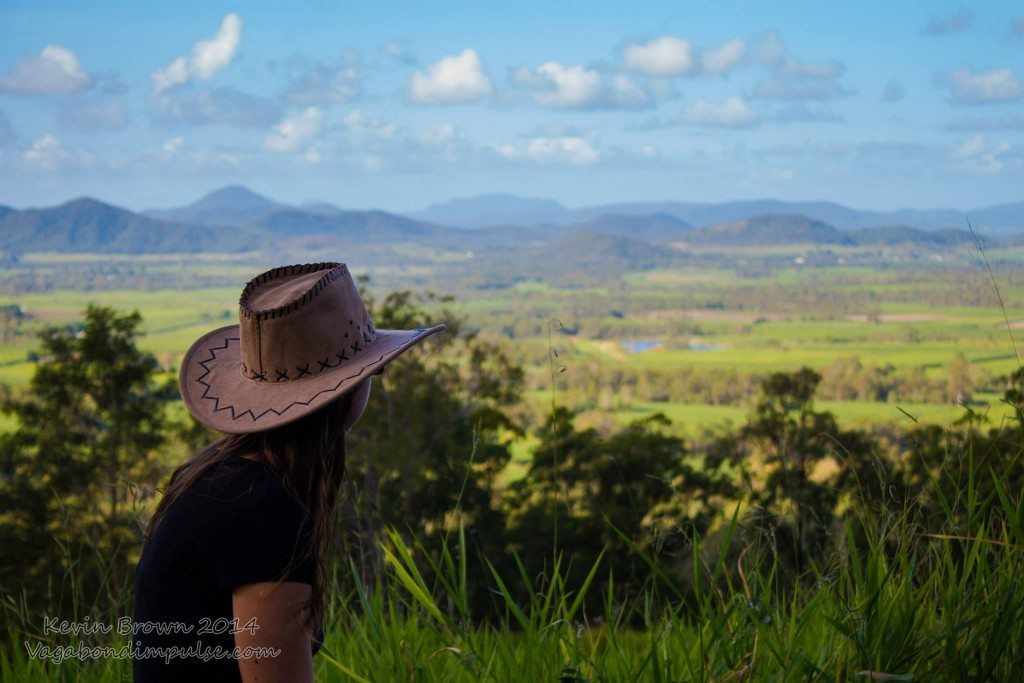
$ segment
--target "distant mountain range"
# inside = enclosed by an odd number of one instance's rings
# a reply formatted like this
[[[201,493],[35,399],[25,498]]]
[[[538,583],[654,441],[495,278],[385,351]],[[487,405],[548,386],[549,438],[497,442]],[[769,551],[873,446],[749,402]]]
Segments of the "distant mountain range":
[[[217,252],[246,250],[256,244],[256,232],[250,229],[217,230],[205,225],[178,223],[151,218],[88,198],[80,198],[52,208],[0,211],[0,250],[15,253],[35,251],[121,253]]]
[[[416,218],[440,224],[471,228],[488,227],[506,225],[532,225],[553,223],[566,224],[583,218],[574,219],[569,216],[572,212],[555,200],[524,198],[508,194],[493,194],[461,199],[454,199],[446,202],[435,204],[411,215]]]
[[[324,202],[295,206],[279,203],[241,187],[224,187],[187,206],[137,213],[85,197],[55,207],[21,210],[0,206],[0,251],[16,254],[31,251],[120,253],[225,252],[278,248],[290,244],[334,248],[411,243],[452,250],[499,249],[533,249],[537,257],[579,250],[584,261],[611,257],[612,250],[621,250],[631,262],[663,262],[673,246],[736,247],[796,244],[819,245],[892,245],[953,246],[969,241],[971,236],[956,224],[956,212],[922,211],[882,213],[860,212],[830,203],[790,203],[771,200],[722,204],[638,203],[570,210],[549,200],[535,200],[499,195],[449,202],[410,216],[374,210],[346,210]],[[1024,213],[1024,204],[992,207],[972,213],[972,221],[990,235],[1008,236]],[[487,228],[466,228],[467,223],[478,222],[488,206],[495,206],[506,220]],[[446,224],[424,218],[458,217]],[[1006,242],[1024,245],[1024,237],[1014,236]],[[936,227],[951,222],[954,228]],[[512,222],[518,215],[524,223]]]
[[[436,204],[412,216],[437,223],[472,228],[500,225],[568,224],[584,222],[604,214],[635,215],[659,214],[672,217],[695,226],[704,227],[765,215],[780,214],[800,215],[843,229],[856,229],[900,225],[926,229],[966,229],[968,219],[981,232],[990,235],[1003,235],[1024,230],[1024,202],[978,208],[965,213],[951,209],[919,210],[912,209],[882,212],[853,209],[833,202],[786,202],[772,199],[711,203],[679,202],[630,202],[571,209],[551,200],[518,198],[510,195],[487,195]]]
[[[444,229],[405,217],[378,211],[337,211],[333,213],[311,212],[273,202],[242,188],[224,188],[187,207],[139,214],[89,198],[80,198],[55,207],[19,210],[0,207],[0,251],[16,254],[31,251],[114,253],[166,253],[233,252],[272,248],[289,240],[316,235],[328,236],[337,244],[377,244],[389,242],[427,242]]]

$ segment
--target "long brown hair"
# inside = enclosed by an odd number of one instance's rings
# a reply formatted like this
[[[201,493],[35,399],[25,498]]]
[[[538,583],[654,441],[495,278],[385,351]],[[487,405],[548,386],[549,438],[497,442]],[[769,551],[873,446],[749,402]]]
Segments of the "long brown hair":
[[[231,457],[244,456],[255,458],[264,463],[303,506],[303,528],[309,530],[305,545],[296,538],[296,551],[282,579],[300,559],[312,556],[315,569],[310,601],[307,606],[307,626],[314,632],[323,624],[329,597],[331,579],[328,566],[334,534],[338,496],[345,473],[345,435],[343,423],[350,407],[353,392],[347,392],[343,397],[296,421],[271,430],[245,434],[228,435],[205,447],[176,469],[147,527],[147,534],[152,534],[171,506],[215,464]]]

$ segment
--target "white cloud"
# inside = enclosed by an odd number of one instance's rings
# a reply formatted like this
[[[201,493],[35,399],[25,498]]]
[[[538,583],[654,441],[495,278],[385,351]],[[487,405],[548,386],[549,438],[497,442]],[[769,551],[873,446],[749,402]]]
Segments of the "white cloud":
[[[948,83],[954,101],[967,104],[975,104],[1016,101],[1024,97],[1024,83],[1008,68],[993,69],[985,72],[975,72],[967,66],[948,73],[944,80]]]
[[[734,38],[704,52],[701,56],[701,61],[703,72],[712,75],[717,75],[726,73],[740,64],[745,56],[747,48],[746,41],[740,38]]]
[[[345,116],[343,122],[350,131],[358,139],[374,138],[391,139],[395,137],[396,127],[394,123],[367,116],[362,110],[355,109]]]
[[[789,52],[788,47],[775,30],[769,30],[760,37],[757,50],[759,59],[778,73],[787,76],[811,78],[832,78],[840,76],[844,70],[843,65],[837,62],[829,62],[819,63],[809,62],[793,57]]]
[[[985,137],[981,135],[976,135],[968,138],[953,152],[952,157],[962,159],[978,155],[985,147]]]
[[[66,48],[55,45],[47,45],[39,54],[19,61],[13,67],[9,73],[0,75],[0,93],[27,94],[62,93],[77,91],[92,85],[92,79],[73,52]]]
[[[777,32],[772,29],[763,33],[758,42],[757,52],[759,60],[768,65],[776,65],[787,55],[787,47]]]
[[[723,75],[741,64],[746,54],[747,44],[743,38],[733,38],[702,52],[697,51],[689,40],[674,35],[665,35],[644,43],[629,44],[624,49],[624,66],[628,69],[640,72],[653,77],[667,77],[693,75]]]
[[[758,119],[758,115],[743,98],[736,96],[728,98],[720,104],[716,104],[703,100],[696,101],[683,110],[683,122],[696,126],[738,128],[753,125]]]
[[[445,163],[455,163],[467,155],[473,154],[476,150],[460,137],[457,127],[452,122],[445,122],[433,126],[421,132],[414,141],[423,152],[423,158],[429,159],[432,154]],[[404,150],[417,149],[412,145],[404,145]]]
[[[457,133],[454,124],[450,123],[442,123],[434,126],[420,134],[419,139],[420,143],[429,147],[438,147],[443,146],[455,140]]]
[[[380,45],[379,49],[381,53],[403,64],[413,64],[416,60],[408,51],[406,47],[401,43],[397,41],[389,41]]]
[[[540,106],[555,108],[595,109],[600,108],[633,108],[647,106],[651,103],[650,95],[630,78],[620,74],[606,81],[599,72],[576,65],[568,66],[552,61],[544,64],[533,70],[524,67],[517,70],[513,76],[516,83],[533,91],[534,101]]]
[[[188,145],[185,137],[177,136],[168,139],[154,148],[140,150],[134,155],[114,158],[107,161],[106,170],[128,173],[174,172],[180,174],[215,171],[236,174],[243,168],[251,170],[261,164],[279,164],[278,160],[270,160],[250,149],[216,144],[202,145]]]
[[[27,164],[40,170],[55,170],[71,158],[59,139],[51,134],[47,134],[32,143],[31,147],[24,152],[24,159]]]
[[[476,102],[491,94],[493,90],[492,83],[484,71],[480,57],[474,49],[465,49],[460,54],[447,57],[428,67],[426,71],[417,71],[412,74],[409,89],[409,98],[414,102],[421,104],[451,104]]]
[[[768,77],[755,85],[753,96],[763,99],[804,100],[826,100],[848,95],[848,91],[839,84],[837,79],[846,71],[844,65],[836,61],[820,62],[809,62],[791,56],[785,43],[773,29],[764,33],[760,38],[757,51],[759,60],[771,69],[773,73]]]
[[[692,73],[697,67],[692,44],[688,40],[669,35],[665,35],[643,44],[635,44],[627,45],[624,52],[625,67],[653,76],[678,76]]]
[[[151,79],[154,92],[159,93],[187,82],[193,78],[207,80],[231,63],[234,57],[241,39],[242,21],[238,14],[232,13],[225,16],[216,35],[212,39],[198,41],[193,45],[190,58],[179,56],[166,66],[151,73]]]
[[[185,141],[183,136],[177,136],[164,142],[162,149],[164,152],[173,153],[177,151],[181,148]]]
[[[362,162],[365,169],[371,172],[376,172],[381,170],[385,165],[385,161],[380,155],[374,154],[367,154],[362,157]]]
[[[1010,145],[1005,140],[991,146],[983,135],[975,135],[968,138],[957,148],[951,154],[952,158],[960,161],[963,169],[975,174],[988,175],[998,174],[1004,170],[1004,161],[999,157],[1011,149]]]
[[[346,102],[356,98],[360,93],[361,74],[356,55],[353,51],[339,63],[324,61],[312,64],[305,64],[303,72],[293,79],[285,93],[285,98],[295,104],[303,105]]]
[[[322,160],[322,145],[320,141],[316,141],[308,147],[303,155],[304,160],[308,163],[314,165],[320,163]]]
[[[232,60],[237,50],[241,38],[242,22],[240,16],[234,13],[229,13],[224,18],[217,34],[213,39],[198,41],[193,47],[191,64],[192,70],[198,78],[209,79],[217,72],[226,67]]]
[[[515,75],[515,79],[518,84],[536,89],[536,101],[544,106],[567,107],[588,105],[598,98],[602,85],[600,75],[595,71],[585,69],[579,66],[565,66],[556,62],[547,62],[536,69],[520,68]]]
[[[189,79],[189,69],[187,61],[184,57],[178,57],[168,65],[151,73],[151,81],[155,92],[159,93],[178,85],[186,83]]]
[[[269,151],[287,153],[296,151],[314,140],[321,130],[324,116],[323,111],[316,107],[310,107],[302,111],[290,114],[274,126],[272,130],[263,141],[263,148]]]
[[[66,148],[58,138],[51,134],[47,134],[32,142],[31,146],[23,152],[23,160],[26,166],[31,170],[47,172],[59,171],[70,166],[90,166],[93,160],[90,154],[84,151]]]
[[[564,135],[560,136],[540,136],[531,138],[524,143],[508,143],[493,145],[492,149],[501,157],[510,161],[529,161],[543,165],[561,164],[578,165],[591,165],[600,161],[600,154],[590,141],[580,135]]]

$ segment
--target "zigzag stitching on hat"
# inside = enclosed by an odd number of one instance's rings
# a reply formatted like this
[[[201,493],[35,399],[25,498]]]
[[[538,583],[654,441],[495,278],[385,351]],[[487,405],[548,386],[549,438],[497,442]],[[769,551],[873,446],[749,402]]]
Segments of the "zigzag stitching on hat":
[[[389,352],[383,353],[374,361],[362,367],[358,373],[344,377],[332,388],[322,389],[305,401],[295,401],[280,410],[270,408],[256,415],[249,409],[236,414],[234,406],[230,404],[220,407],[220,397],[209,396],[208,392],[213,387],[203,379],[212,372],[206,364],[216,359],[216,351],[225,350],[231,341],[239,341],[238,337],[232,338],[228,337],[222,346],[208,347],[210,358],[197,362],[206,371],[195,380],[205,388],[201,398],[214,401],[214,413],[223,410],[230,410],[233,421],[249,414],[254,422],[271,412],[279,417],[295,405],[302,405],[307,406],[322,394],[335,392],[345,381],[361,376],[369,366],[381,361]],[[423,335],[418,335],[403,342],[391,351],[395,351],[404,347],[419,339]],[[424,332],[429,328],[417,328],[415,332]]]
[[[259,320],[273,319],[293,312],[316,296],[331,282],[335,280],[348,270],[347,265],[339,262],[319,262],[321,263],[301,264],[278,267],[260,274],[247,283],[239,299],[240,315],[244,317]],[[302,296],[295,300],[278,307],[261,311],[253,311],[248,304],[248,300],[253,291],[262,284],[286,276],[302,275],[314,272],[324,270],[325,274],[306,292]]]
[[[203,361],[198,361],[198,364],[204,368],[205,372],[196,379],[197,382],[205,387],[201,399],[214,400],[214,413],[230,407],[234,417],[234,410],[232,406],[220,407],[220,401],[219,397],[209,396],[209,392],[212,387],[208,382],[204,381],[205,377],[210,374],[211,370],[206,364],[216,359],[216,351],[227,349],[231,341],[239,341],[239,337],[226,337],[222,346],[214,347],[209,347],[210,358]]]

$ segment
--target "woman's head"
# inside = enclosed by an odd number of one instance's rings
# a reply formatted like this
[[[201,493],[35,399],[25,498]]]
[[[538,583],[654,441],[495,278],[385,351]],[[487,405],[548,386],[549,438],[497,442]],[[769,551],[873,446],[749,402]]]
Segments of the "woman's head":
[[[311,625],[321,624],[327,601],[328,577],[327,570],[339,492],[345,473],[345,436],[362,414],[368,401],[371,379],[367,378],[337,400],[295,421],[267,431],[228,435],[201,450],[176,470],[148,526],[148,533],[153,532],[173,502],[186,492],[215,464],[232,457],[244,457],[261,461],[281,480],[286,488],[303,506],[306,537],[297,540],[292,562],[296,564],[311,553],[314,561],[315,575],[309,612]]]

